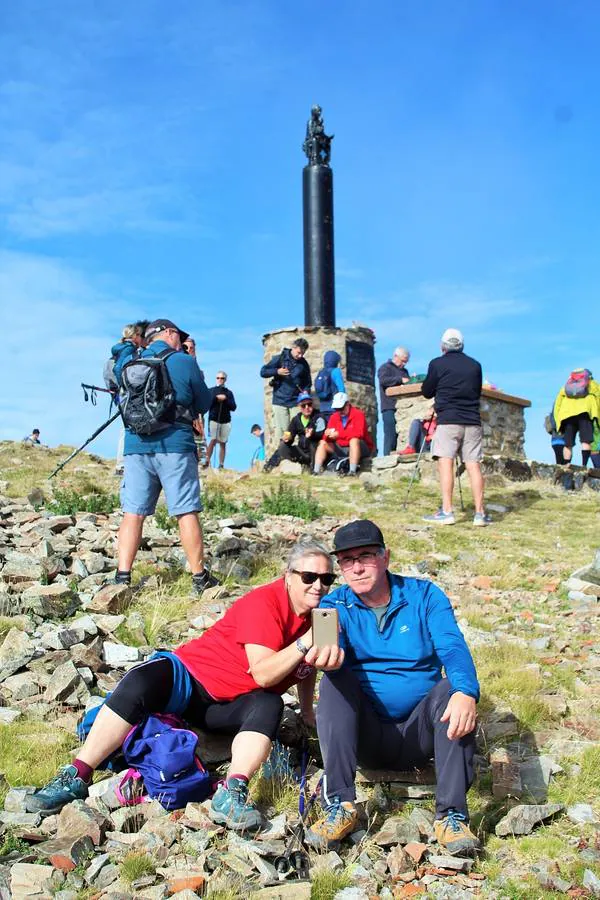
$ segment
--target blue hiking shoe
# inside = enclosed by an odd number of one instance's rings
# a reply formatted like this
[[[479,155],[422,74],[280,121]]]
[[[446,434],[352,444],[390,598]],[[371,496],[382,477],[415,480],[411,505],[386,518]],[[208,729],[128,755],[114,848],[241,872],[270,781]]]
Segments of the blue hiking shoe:
[[[432,522],[443,525],[454,525],[455,523],[454,512],[445,513],[443,509],[439,509],[435,514],[424,516],[423,521]]]
[[[37,812],[44,816],[56,814],[66,805],[75,800],[85,800],[88,796],[88,786],[78,775],[77,769],[73,765],[68,765],[59,770],[59,772],[49,783],[26,798],[25,806],[27,811],[31,813]]]
[[[488,514],[484,512],[479,512],[474,514],[473,525],[481,527],[491,524],[492,520]]]
[[[248,784],[244,780],[233,777],[229,777],[225,782],[221,782],[212,799],[209,816],[216,824],[223,824],[235,831],[251,831],[259,829],[263,823],[263,818],[259,811],[248,798]]]

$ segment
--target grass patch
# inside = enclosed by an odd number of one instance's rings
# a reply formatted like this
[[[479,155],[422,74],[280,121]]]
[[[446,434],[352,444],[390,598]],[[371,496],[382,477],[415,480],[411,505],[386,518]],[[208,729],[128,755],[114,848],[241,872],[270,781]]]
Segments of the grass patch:
[[[312,521],[319,518],[324,514],[324,510],[318,500],[312,496],[309,490],[303,492],[293,486],[285,484],[283,481],[279,481],[278,486],[263,494],[260,508],[262,512],[271,515],[288,515],[298,517],[308,521]]]
[[[20,837],[16,836],[12,830],[8,829],[4,835],[1,843],[0,844],[0,863],[3,857],[13,852],[24,853],[30,852],[30,845]]]
[[[591,747],[585,751],[577,762],[579,768],[576,774],[569,777],[556,777],[551,780],[549,791],[549,801],[562,803],[568,806],[583,801],[595,805],[600,803],[600,747]]]
[[[32,784],[43,785],[52,778],[60,767],[69,761],[69,752],[77,743],[76,737],[49,723],[41,722],[19,722],[8,726],[0,726],[0,771],[4,772],[8,783],[13,787]]]
[[[317,873],[312,881],[311,887],[310,900],[332,900],[337,892],[351,886],[351,879],[349,873],[345,870],[341,872],[326,871]]]
[[[154,863],[150,856],[146,853],[141,851],[133,851],[125,855],[119,867],[120,876],[124,881],[130,884],[142,877],[155,874],[156,868]]]
[[[484,715],[494,709],[495,701],[499,700],[508,705],[519,721],[518,732],[534,731],[552,722],[554,718],[552,711],[538,696],[545,685],[540,674],[524,668],[531,660],[530,651],[511,643],[500,642],[492,646],[481,646],[474,651],[480,683],[483,687],[482,697],[479,705],[480,713]]]
[[[105,514],[110,514],[120,507],[120,501],[118,495],[114,493],[109,493],[95,487],[90,493],[85,494],[75,489],[69,488],[54,490],[53,499],[46,503],[46,510],[52,514],[61,515],[73,515],[78,512],[83,512]]]

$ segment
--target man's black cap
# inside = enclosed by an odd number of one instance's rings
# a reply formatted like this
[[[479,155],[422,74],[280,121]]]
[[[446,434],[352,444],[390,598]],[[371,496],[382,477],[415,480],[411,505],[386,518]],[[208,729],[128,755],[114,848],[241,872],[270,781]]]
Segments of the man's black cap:
[[[383,534],[377,525],[369,520],[356,520],[338,529],[334,537],[334,542],[333,553],[355,548],[375,545],[384,548],[385,544]]]
[[[173,329],[179,332],[181,341],[183,342],[188,338],[189,334],[178,328],[171,320],[163,319],[159,319],[151,322],[147,327],[145,331],[145,338],[148,339],[161,332],[167,329]]]

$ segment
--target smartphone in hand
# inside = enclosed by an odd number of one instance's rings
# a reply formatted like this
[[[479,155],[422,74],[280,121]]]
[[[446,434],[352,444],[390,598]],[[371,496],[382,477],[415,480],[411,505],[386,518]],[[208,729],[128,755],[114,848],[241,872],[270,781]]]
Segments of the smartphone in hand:
[[[318,647],[331,646],[338,646],[338,636],[339,630],[337,609],[324,609],[318,608],[312,610],[312,633],[313,645]]]

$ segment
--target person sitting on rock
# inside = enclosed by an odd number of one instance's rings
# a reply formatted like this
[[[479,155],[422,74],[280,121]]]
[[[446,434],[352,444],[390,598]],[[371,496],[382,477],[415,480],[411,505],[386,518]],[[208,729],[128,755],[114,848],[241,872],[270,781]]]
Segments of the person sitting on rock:
[[[325,431],[326,423],[319,411],[314,409],[313,401],[309,393],[303,391],[298,398],[298,405],[300,412],[292,418],[289,428],[283,435],[277,450],[265,465],[264,471],[268,472],[278,465],[281,460],[290,460],[313,468],[316,449]]]
[[[199,637],[182,645],[166,657],[156,657],[128,671],[101,708],[85,742],[73,763],[62,768],[53,780],[27,797],[26,810],[47,815],[55,814],[70,801],[86,798],[94,769],[121,746],[131,727],[152,714],[168,711],[183,717],[191,726],[234,736],[228,773],[211,800],[210,816],[214,821],[239,831],[258,829],[262,823],[261,814],[248,797],[248,782],[268,757],[283,711],[282,693],[297,683],[301,714],[306,724],[314,725],[313,696],[317,670],[328,671],[340,667],[345,655],[337,646],[318,647],[313,644],[310,616],[333,582],[332,559],[326,547],[310,537],[298,541],[290,552],[284,577],[251,591],[236,601],[220,620]]]
[[[408,442],[405,448],[397,453],[400,456],[414,455],[422,452],[430,452],[431,448],[431,442],[437,426],[437,419],[434,410],[430,414],[422,419],[413,419],[409,427]]]
[[[435,834],[440,848],[452,854],[479,850],[479,842],[468,826],[467,792],[473,780],[476,716],[479,686],[472,657],[457,624],[449,598],[430,581],[392,574],[389,570],[390,554],[379,526],[368,520],[357,520],[336,530],[333,552],[346,582],[323,599],[319,607],[338,610],[340,645],[345,651],[345,662],[337,672],[326,673],[320,682],[317,715],[317,730],[324,761],[323,801],[326,815],[309,829],[306,840],[313,846],[325,848],[351,833],[357,824],[355,781],[357,763],[373,769],[405,770],[426,765],[433,755],[437,780]]]
[[[323,471],[323,466],[328,457],[332,456],[338,460],[349,459],[349,468],[348,475],[352,477],[357,476],[360,461],[371,456],[374,450],[374,445],[368,429],[364,412],[350,404],[347,394],[339,391],[334,397],[332,403],[332,413],[322,439],[317,447],[314,463],[313,474],[318,475]]]

